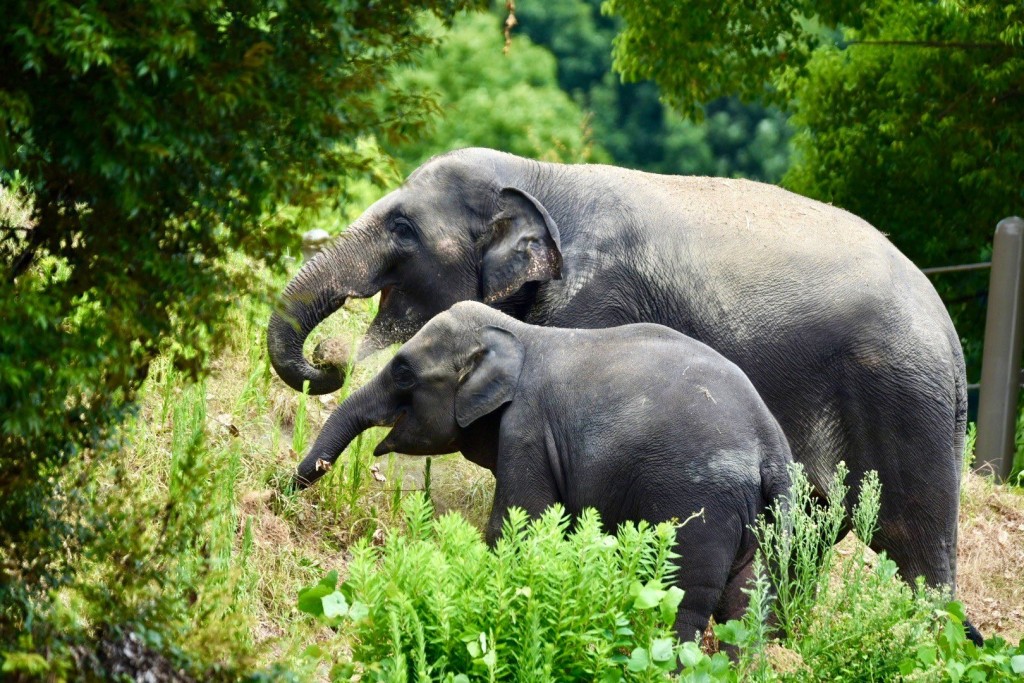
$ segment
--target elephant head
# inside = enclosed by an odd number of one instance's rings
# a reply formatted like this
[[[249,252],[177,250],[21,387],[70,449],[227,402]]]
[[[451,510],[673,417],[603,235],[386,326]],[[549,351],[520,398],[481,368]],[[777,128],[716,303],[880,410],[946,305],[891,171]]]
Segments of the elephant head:
[[[480,303],[465,302],[436,317],[417,333],[372,380],[348,397],[330,417],[309,452],[300,464],[295,479],[296,486],[302,489],[317,480],[356,436],[372,426],[390,426],[391,430],[375,449],[374,454],[378,456],[395,451],[413,455],[437,455],[461,450],[463,437],[473,424],[511,401],[517,390],[526,352],[523,343],[508,323],[516,322]]]
[[[271,362],[282,380],[299,391],[308,380],[310,394],[331,393],[342,386],[345,373],[338,367],[311,364],[303,355],[303,344],[310,332],[350,297],[368,297],[381,292],[379,311],[369,329],[360,351],[361,355],[407,340],[426,322],[455,303],[468,300],[499,302],[509,299],[527,283],[561,278],[562,257],[559,231],[545,207],[524,188],[523,160],[489,150],[464,150],[433,159],[415,171],[401,187],[375,203],[330,247],[305,264],[287,287],[268,325],[268,344]]]

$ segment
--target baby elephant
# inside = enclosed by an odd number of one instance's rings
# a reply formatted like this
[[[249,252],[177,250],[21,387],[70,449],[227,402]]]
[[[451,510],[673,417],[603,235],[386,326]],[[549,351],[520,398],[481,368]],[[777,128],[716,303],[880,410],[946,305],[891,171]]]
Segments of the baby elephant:
[[[357,435],[373,425],[393,427],[374,454],[393,452],[424,455],[458,452],[496,475],[496,492],[486,537],[494,543],[509,506],[522,507],[533,517],[558,502],[572,515],[596,507],[609,533],[623,521],[686,519],[703,508],[704,514],[678,529],[676,551],[682,555],[675,581],[685,592],[675,624],[680,639],[689,640],[705,628],[712,614],[719,623],[740,616],[747,605],[744,588],[757,545],[750,527],[775,498],[788,496],[790,451],[783,432],[743,372],[709,347],[668,328],[652,324],[634,324],[595,331],[529,326],[480,303],[464,302],[437,316],[406,343],[376,377],[349,397],[330,418],[297,472],[297,485],[309,486]]]

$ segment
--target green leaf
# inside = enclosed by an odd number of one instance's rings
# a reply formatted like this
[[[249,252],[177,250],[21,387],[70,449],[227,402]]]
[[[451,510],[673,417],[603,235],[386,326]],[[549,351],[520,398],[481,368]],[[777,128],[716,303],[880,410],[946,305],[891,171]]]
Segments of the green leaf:
[[[317,584],[313,586],[301,589],[298,594],[298,599],[297,604],[300,611],[316,616],[320,616],[324,614],[324,607],[322,602],[322,598],[334,592],[337,584],[337,571],[332,571]]]
[[[36,653],[8,652],[3,654],[4,660],[0,671],[8,673],[17,672],[22,672],[34,675],[41,675],[49,669],[47,659]]]
[[[698,645],[695,642],[689,641],[682,644],[679,650],[679,660],[682,666],[686,668],[691,668],[697,666],[705,656]]]
[[[662,591],[660,581],[652,580],[645,586],[644,586],[637,592],[634,603],[634,607],[638,609],[650,609],[658,606],[667,593],[663,589]]]
[[[1016,674],[1020,674],[1024,673],[1024,655],[1015,655],[1010,658],[1010,664],[1012,671]]]
[[[937,659],[937,649],[933,646],[920,646],[917,650],[916,655],[918,660],[927,667],[929,667],[933,665]]]
[[[945,609],[947,613],[953,616],[962,623],[966,622],[966,617],[961,603],[957,601],[952,601],[946,604]]]
[[[355,665],[350,662],[335,664],[331,669],[329,676],[332,681],[347,681],[351,680],[355,673]]]
[[[679,605],[684,596],[684,591],[676,586],[671,586],[666,592],[660,602],[660,610],[663,621],[667,624],[674,624]]]
[[[369,613],[369,607],[365,604],[358,601],[353,601],[350,606],[348,612],[349,619],[354,622],[356,622],[366,617]]]
[[[641,672],[646,670],[650,665],[650,659],[647,650],[638,646],[632,651],[631,656],[626,666],[628,671],[635,672]]]
[[[668,661],[674,659],[673,644],[672,638],[660,638],[653,641],[650,648],[650,656],[653,661],[658,662]]]
[[[741,621],[735,620],[730,620],[720,625],[716,624],[713,629],[717,638],[723,642],[734,645],[744,645],[749,635],[749,630]]]
[[[959,683],[960,680],[963,674],[966,670],[966,666],[962,663],[955,660],[947,660],[945,669],[952,683]]]
[[[915,660],[907,658],[908,659],[904,659],[899,663],[898,668],[902,676],[907,676],[911,673],[917,668],[918,664]]]
[[[322,611],[325,617],[331,619],[344,616],[349,612],[349,606],[343,594],[339,590],[332,593],[321,598],[322,607]]]

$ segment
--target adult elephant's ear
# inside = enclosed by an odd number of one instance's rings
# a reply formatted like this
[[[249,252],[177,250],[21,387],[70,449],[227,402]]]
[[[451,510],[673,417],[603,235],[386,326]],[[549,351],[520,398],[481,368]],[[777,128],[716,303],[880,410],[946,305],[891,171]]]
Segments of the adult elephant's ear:
[[[464,428],[512,400],[518,385],[525,353],[522,343],[512,332],[495,326],[487,326],[479,329],[479,344],[467,361],[455,399],[456,418],[460,427]]]
[[[499,211],[490,222],[490,231],[482,254],[482,287],[484,299],[488,303],[511,295],[526,283],[536,281],[540,282],[561,278],[562,258],[559,231],[548,212],[540,202],[525,191],[513,188],[503,188],[498,197]]]

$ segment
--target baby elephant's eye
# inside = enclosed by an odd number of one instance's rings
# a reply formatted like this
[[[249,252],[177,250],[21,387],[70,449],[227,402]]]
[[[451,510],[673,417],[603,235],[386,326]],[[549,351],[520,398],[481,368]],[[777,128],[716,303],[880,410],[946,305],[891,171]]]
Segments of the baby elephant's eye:
[[[396,386],[400,389],[412,389],[416,384],[416,378],[411,368],[407,365],[403,363],[398,363],[393,367],[392,372],[393,380]]]

